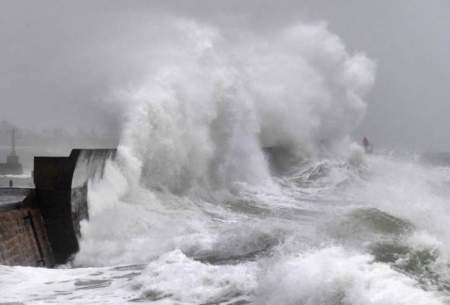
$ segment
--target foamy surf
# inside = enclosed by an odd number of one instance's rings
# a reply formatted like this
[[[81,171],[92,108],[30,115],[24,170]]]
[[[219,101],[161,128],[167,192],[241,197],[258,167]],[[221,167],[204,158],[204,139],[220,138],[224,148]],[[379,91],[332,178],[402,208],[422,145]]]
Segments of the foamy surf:
[[[55,270],[0,266],[1,301],[29,304],[120,304],[140,302],[146,304],[260,305],[395,304],[448,304],[450,293],[449,261],[450,245],[448,223],[450,216],[446,186],[450,178],[450,171],[382,154],[367,156],[348,136],[363,116],[366,108],[364,97],[374,80],[374,63],[362,54],[348,52],[339,37],[329,32],[325,24],[296,24],[266,35],[230,35],[218,28],[179,18],[162,20],[167,36],[163,38],[151,27],[148,34],[154,47],[148,53],[156,59],[140,80],[114,96],[125,112],[123,132],[116,159],[106,161],[102,177],[93,177],[89,183],[89,220],[81,224],[80,251],[68,265]]]
[[[318,170],[307,170],[304,163],[291,177],[285,176],[276,192],[260,191],[243,192],[240,200],[236,195],[220,203],[155,193],[150,197],[144,188],[142,194],[125,196],[120,186],[124,181],[117,170],[113,164],[107,165],[105,179],[90,188],[100,198],[90,197],[91,203],[102,198],[105,205],[94,208],[90,223],[84,223],[81,250],[73,263],[76,268],[50,270],[38,268],[14,267],[1,267],[2,301],[30,304],[64,303],[79,304],[118,304],[138,302],[152,304],[394,304],[449,304],[448,256],[446,238],[440,226],[431,224],[425,228],[414,218],[423,210],[412,206],[395,207],[395,215],[381,203],[392,195],[388,191],[379,197],[378,204],[350,198],[358,187],[361,195],[372,187],[379,188],[375,181],[380,178],[372,166],[379,166],[379,157],[369,158],[358,176],[348,163],[326,161],[329,170],[322,169],[322,176],[310,174]],[[444,171],[402,161],[397,172],[406,166],[409,174],[402,179],[400,183],[409,183],[407,177],[414,180],[409,171],[427,171],[438,180],[425,181],[423,191],[435,190],[435,183],[447,179]],[[111,189],[112,179],[117,179],[116,190],[119,198],[134,198],[130,203],[104,199],[102,186]],[[311,169],[326,166],[322,162],[309,164]],[[152,198],[156,205],[149,205],[145,198]],[[309,188],[305,187],[305,174],[309,177]],[[330,179],[340,183],[322,183]],[[104,267],[82,267],[87,265]],[[392,166],[392,160],[386,160]]]

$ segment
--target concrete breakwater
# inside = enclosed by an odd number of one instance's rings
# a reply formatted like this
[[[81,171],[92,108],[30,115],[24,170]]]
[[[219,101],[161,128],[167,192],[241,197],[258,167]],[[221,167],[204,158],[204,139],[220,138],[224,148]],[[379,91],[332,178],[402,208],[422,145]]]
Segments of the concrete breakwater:
[[[80,221],[89,217],[88,212],[87,196],[88,180],[102,175],[106,161],[115,155],[115,149],[74,149],[68,157],[35,157],[33,173],[34,188],[16,188],[12,187],[0,188],[0,264],[7,265],[40,266],[50,267],[65,263],[79,250],[78,241],[80,234]]]

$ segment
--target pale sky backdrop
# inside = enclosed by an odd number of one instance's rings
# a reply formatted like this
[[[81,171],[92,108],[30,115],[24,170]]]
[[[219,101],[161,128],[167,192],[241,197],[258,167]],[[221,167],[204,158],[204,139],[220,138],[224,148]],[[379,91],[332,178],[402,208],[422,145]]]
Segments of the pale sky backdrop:
[[[350,51],[362,51],[377,62],[377,76],[375,85],[370,95],[367,116],[354,135],[356,139],[365,134],[378,146],[426,151],[433,150],[450,150],[450,0],[284,0],[270,1],[245,0],[123,1],[106,0],[74,1],[42,0],[38,1],[0,0],[0,120],[7,120],[19,126],[35,130],[63,126],[72,131],[96,129],[113,133],[117,131],[118,112],[114,108],[98,102],[103,99],[113,83],[124,81],[132,66],[125,61],[116,60],[123,51],[125,46],[131,46],[146,34],[144,30],[132,35],[134,28],[139,28],[150,15],[166,13],[190,17],[207,23],[248,27],[255,31],[269,31],[297,20],[314,21],[324,20],[328,22],[330,30],[340,36]]]

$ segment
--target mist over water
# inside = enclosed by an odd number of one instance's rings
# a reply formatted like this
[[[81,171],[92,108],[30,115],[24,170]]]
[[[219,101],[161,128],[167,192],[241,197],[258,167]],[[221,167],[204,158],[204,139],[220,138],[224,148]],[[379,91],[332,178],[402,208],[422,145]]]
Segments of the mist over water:
[[[375,79],[375,64],[362,53],[348,52],[339,37],[329,31],[324,23],[311,24],[297,23],[264,35],[226,30],[180,18],[168,18],[164,23],[164,37],[149,28],[149,36],[154,38],[155,46],[148,54],[152,59],[139,79],[116,90],[111,101],[125,112],[122,134],[116,160],[107,161],[103,178],[89,183],[89,221],[82,222],[80,248],[73,262],[73,269],[48,270],[0,266],[0,281],[6,288],[5,301],[24,301],[33,305],[50,299],[62,303],[123,304],[131,301],[152,304],[254,304],[259,305],[292,304],[446,304],[450,302],[449,262],[450,244],[448,224],[450,212],[448,187],[450,172],[447,168],[428,167],[408,158],[384,154],[366,155],[349,135],[363,117],[367,106],[364,99]],[[35,276],[49,280],[44,284],[36,282]],[[19,287],[11,278],[19,278],[24,284]]]

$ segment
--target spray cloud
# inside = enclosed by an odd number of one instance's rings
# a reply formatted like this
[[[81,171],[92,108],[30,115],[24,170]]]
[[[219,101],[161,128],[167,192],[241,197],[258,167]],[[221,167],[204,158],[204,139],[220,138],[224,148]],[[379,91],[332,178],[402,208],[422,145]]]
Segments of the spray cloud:
[[[271,183],[263,147],[283,147],[302,157],[312,156],[333,150],[348,139],[348,135],[364,115],[366,104],[363,97],[374,81],[374,63],[362,54],[349,55],[339,37],[329,32],[325,23],[311,24],[298,23],[286,27],[277,32],[264,35],[232,31],[178,18],[168,18],[164,23],[165,38],[149,32],[152,39],[151,63],[146,69],[144,78],[117,94],[126,107],[126,121],[122,135],[120,149],[133,176],[151,187],[165,188],[173,192],[184,192],[198,187],[212,189],[231,188],[238,182],[253,184]]]

